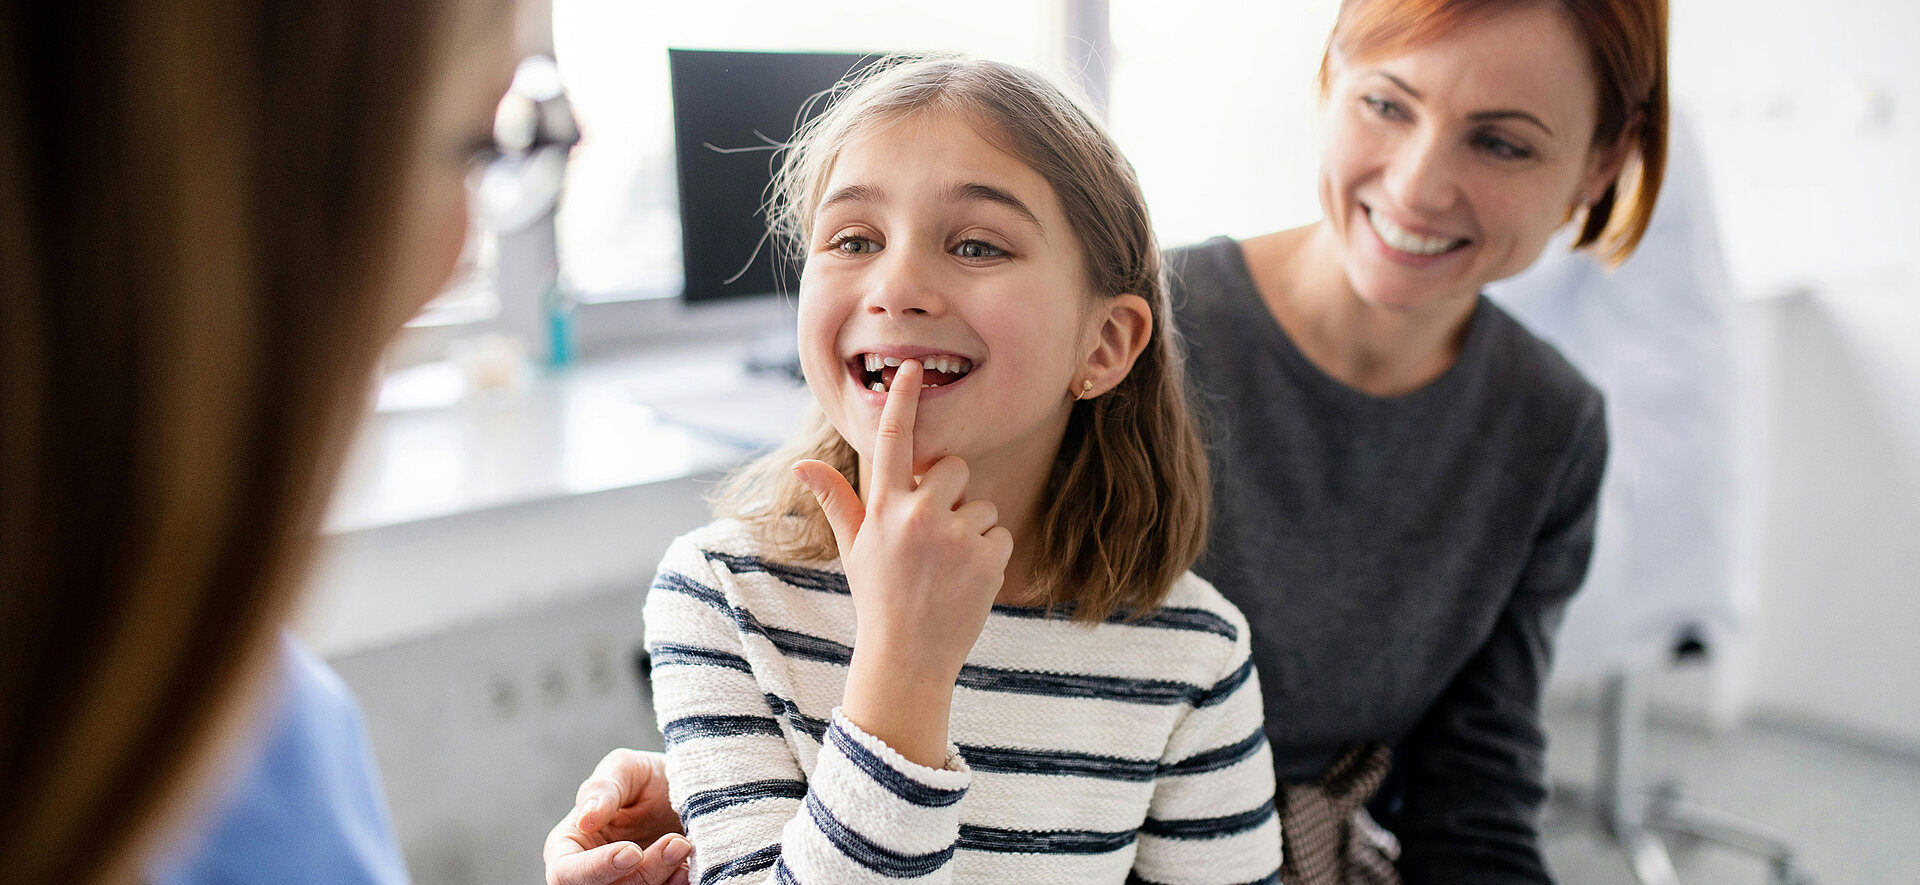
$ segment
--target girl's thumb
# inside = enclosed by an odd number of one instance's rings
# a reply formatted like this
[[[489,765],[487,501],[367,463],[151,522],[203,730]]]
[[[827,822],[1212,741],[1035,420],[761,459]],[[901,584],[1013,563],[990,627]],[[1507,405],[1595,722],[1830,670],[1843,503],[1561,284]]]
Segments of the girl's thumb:
[[[810,459],[796,462],[792,469],[799,481],[812,492],[832,528],[843,556],[848,552],[864,518],[864,507],[848,482],[840,472],[824,462]]]

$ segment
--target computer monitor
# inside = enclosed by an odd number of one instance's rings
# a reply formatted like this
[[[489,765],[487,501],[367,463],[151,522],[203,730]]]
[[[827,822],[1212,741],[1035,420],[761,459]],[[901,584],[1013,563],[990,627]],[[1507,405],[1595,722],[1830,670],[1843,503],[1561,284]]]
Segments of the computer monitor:
[[[778,246],[767,234],[765,204],[773,172],[786,154],[776,148],[790,140],[807,100],[882,57],[843,53],[727,51],[668,49],[686,301],[695,302],[796,291],[799,270],[780,260]],[[825,102],[816,102],[809,112],[818,113]]]

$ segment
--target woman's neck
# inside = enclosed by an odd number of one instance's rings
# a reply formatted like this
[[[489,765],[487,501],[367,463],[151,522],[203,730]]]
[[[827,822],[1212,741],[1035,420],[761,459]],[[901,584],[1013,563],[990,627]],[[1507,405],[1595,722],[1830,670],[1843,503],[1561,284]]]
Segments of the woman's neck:
[[[1335,380],[1371,396],[1388,397],[1412,393],[1439,378],[1456,361],[1477,299],[1470,297],[1442,297],[1411,309],[1388,308],[1364,301],[1352,288],[1331,230],[1323,223],[1249,239],[1242,243],[1258,292],[1278,323],[1308,360]]]

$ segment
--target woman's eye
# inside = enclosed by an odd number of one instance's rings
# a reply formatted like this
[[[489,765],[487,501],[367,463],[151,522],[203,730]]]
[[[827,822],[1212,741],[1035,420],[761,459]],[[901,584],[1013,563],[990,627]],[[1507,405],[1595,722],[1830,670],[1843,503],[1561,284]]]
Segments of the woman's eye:
[[[1396,120],[1405,118],[1404,111],[1396,102],[1378,95],[1364,95],[1362,100],[1366,107],[1376,115],[1385,119]]]
[[[846,236],[834,240],[831,245],[834,250],[846,254],[866,254],[880,251],[880,246],[869,238],[857,236]]]
[[[1476,143],[1479,148],[1500,159],[1525,159],[1532,156],[1532,152],[1527,148],[1499,136],[1490,134],[1482,134],[1476,138]]]
[[[982,241],[976,240],[967,240],[958,244],[954,249],[954,254],[962,258],[979,259],[1001,257],[1006,254],[1004,250]]]
[[[468,139],[462,146],[462,160],[470,173],[483,171],[504,155],[490,132],[489,133]]]

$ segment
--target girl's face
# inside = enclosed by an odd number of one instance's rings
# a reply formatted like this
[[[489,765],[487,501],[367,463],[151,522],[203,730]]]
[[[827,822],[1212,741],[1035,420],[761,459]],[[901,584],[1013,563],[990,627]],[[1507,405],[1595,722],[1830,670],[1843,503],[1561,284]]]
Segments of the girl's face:
[[[1425,46],[1399,56],[1351,60],[1339,64],[1329,90],[1319,192],[1329,230],[1334,236],[1350,286],[1365,303],[1396,310],[1442,309],[1475,296],[1485,284],[1529,267],[1582,198],[1597,199],[1618,171],[1623,150],[1591,147],[1597,120],[1597,82],[1586,46],[1562,11],[1550,4],[1535,4],[1462,25]]]
[[[928,371],[913,434],[916,473],[950,453],[962,456],[976,475],[1050,464],[1063,438],[1075,386],[1096,329],[1080,249],[1052,187],[1037,172],[991,144],[964,117],[932,112],[891,122],[847,146],[835,160],[814,219],[799,291],[798,318],[801,361],[810,389],[839,433],[870,460],[879,416],[899,358],[919,358]]]

